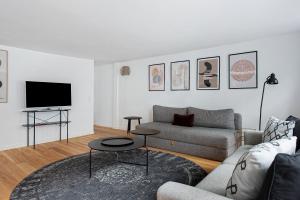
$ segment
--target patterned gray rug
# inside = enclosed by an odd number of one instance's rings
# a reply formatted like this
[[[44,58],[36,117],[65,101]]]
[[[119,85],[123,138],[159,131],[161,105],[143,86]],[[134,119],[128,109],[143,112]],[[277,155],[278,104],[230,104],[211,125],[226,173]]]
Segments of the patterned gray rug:
[[[93,155],[93,175],[91,179],[89,177],[89,154],[85,154],[68,158],[64,160],[53,163],[35,172],[23,180],[15,189],[12,193],[10,199],[13,200],[32,200],[36,199],[47,200],[125,200],[155,200],[158,187],[168,181],[174,181],[190,185],[195,185],[206,176],[206,172],[191,161],[168,154],[150,151],[149,154],[149,175],[146,177],[145,167],[125,164],[116,162],[116,154],[105,152],[95,152]],[[119,153],[120,159],[132,162],[137,162],[141,163],[145,162],[145,151],[141,150],[132,151]]]

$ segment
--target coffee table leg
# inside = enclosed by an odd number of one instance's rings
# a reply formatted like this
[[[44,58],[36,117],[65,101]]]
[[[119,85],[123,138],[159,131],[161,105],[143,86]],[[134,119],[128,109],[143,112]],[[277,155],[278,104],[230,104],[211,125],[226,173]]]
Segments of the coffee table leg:
[[[148,136],[144,135],[144,147],[146,150],[146,175],[148,175],[148,174],[149,168],[148,170],[149,162],[149,151],[147,145],[147,137]]]
[[[89,167],[90,179],[92,175],[92,149],[90,149],[89,162]]]
[[[131,135],[130,134],[131,126],[131,119],[128,119],[127,132],[127,136]]]
[[[146,160],[147,158],[146,163],[146,174],[148,177],[148,170],[149,172],[148,167],[149,165],[148,164],[149,160],[148,149],[146,146],[146,153],[147,157]]]
[[[119,156],[118,152],[115,152],[117,158],[117,162],[119,162]]]
[[[147,137],[148,136],[144,135],[144,146],[146,149],[147,145]]]

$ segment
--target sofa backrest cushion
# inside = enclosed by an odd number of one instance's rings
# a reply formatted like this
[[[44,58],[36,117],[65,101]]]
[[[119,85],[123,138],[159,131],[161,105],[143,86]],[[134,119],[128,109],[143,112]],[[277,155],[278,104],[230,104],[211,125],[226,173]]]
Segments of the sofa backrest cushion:
[[[300,154],[291,155],[283,154],[278,154],[269,169],[259,196],[258,199],[261,200],[276,200],[280,199],[299,200],[300,198],[300,193],[299,189],[300,181]]]
[[[274,141],[259,144],[251,148],[248,152],[244,153],[238,161],[226,188],[226,197],[233,199],[244,200],[251,200],[256,199],[262,187],[264,179],[267,173],[267,171],[271,165],[275,157],[279,153],[285,153],[291,155],[295,153],[296,143],[296,136],[291,138],[285,138]]]
[[[297,143],[296,151],[297,150],[299,150],[300,148],[300,119],[296,117],[292,116],[290,116],[285,120],[288,121],[295,121],[295,127],[293,131],[293,135],[297,137],[298,138]]]
[[[153,121],[156,122],[160,122],[171,123],[173,122],[174,114],[185,115],[187,114],[187,108],[175,108],[162,106],[156,105],[154,105],[153,108]]]
[[[200,109],[192,107],[188,107],[188,114],[194,114],[194,126],[208,127],[213,128],[236,129],[235,128],[235,119],[234,112],[232,109],[214,110],[208,110]]]

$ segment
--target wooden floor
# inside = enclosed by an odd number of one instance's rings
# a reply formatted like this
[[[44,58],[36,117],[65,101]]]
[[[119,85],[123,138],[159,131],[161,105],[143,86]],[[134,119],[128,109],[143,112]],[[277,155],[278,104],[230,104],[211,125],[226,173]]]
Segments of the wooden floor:
[[[27,176],[36,170],[52,162],[66,158],[70,156],[85,153],[89,151],[89,148],[87,147],[87,143],[92,140],[103,137],[108,137],[116,135],[124,135],[126,132],[111,129],[107,128],[95,127],[95,134],[69,139],[69,143],[67,145],[66,141],[45,143],[37,145],[35,150],[30,147],[26,147],[8,150],[4,151],[0,151],[0,200],[4,200],[8,199],[11,192],[18,183]],[[219,165],[219,162],[204,159],[197,157],[184,154],[176,153],[164,150],[150,148],[152,149],[150,150],[161,151],[174,154],[185,158],[191,160],[196,163],[203,167],[205,170],[209,172],[217,166]]]

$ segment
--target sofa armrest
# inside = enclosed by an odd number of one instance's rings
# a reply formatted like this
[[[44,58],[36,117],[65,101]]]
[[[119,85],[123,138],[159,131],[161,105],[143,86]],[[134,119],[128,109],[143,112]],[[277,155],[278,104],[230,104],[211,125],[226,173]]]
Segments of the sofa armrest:
[[[242,115],[238,113],[234,113],[234,119],[235,129],[237,130],[241,130],[242,128]]]
[[[256,145],[262,143],[262,137],[263,131],[254,131],[256,130],[250,131],[250,130],[248,131],[244,131],[244,144],[247,145]]]
[[[158,189],[157,196],[157,200],[230,200],[230,199],[223,196],[194,187],[174,182],[168,182],[164,184]],[[224,188],[224,192],[225,194],[225,190]]]

